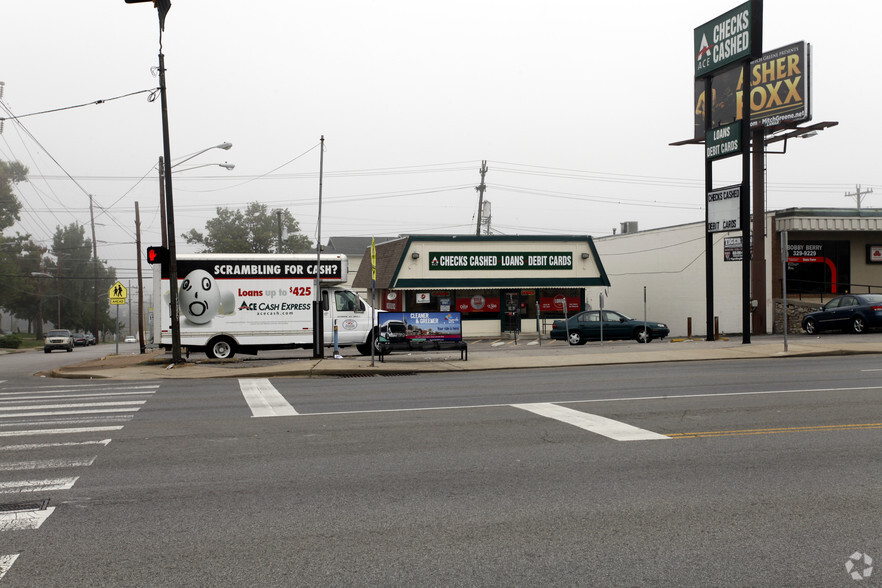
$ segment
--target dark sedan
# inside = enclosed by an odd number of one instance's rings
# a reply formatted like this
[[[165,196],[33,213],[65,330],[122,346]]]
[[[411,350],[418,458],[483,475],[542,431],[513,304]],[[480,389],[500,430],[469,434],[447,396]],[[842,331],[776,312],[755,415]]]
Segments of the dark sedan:
[[[847,294],[832,299],[816,311],[804,315],[802,321],[802,328],[810,335],[825,330],[839,330],[848,331],[858,334],[864,333],[869,329],[882,327],[882,294]]]
[[[88,341],[85,334],[81,332],[76,332],[72,334],[73,341],[75,346],[88,346]]]
[[[634,339],[641,343],[647,343],[655,338],[662,339],[669,334],[669,329],[665,324],[653,321],[636,320],[613,310],[603,310],[602,333],[602,340],[615,340]],[[555,320],[550,335],[551,339],[568,341],[572,345],[578,345],[583,344],[589,340],[601,340],[601,329],[600,310],[587,310],[570,317],[566,320]]]

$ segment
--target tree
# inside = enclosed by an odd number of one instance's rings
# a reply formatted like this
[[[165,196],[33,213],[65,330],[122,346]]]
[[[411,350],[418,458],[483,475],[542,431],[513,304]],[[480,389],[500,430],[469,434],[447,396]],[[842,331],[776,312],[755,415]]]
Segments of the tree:
[[[193,229],[181,235],[188,243],[202,245],[202,253],[264,253],[279,252],[279,234],[282,233],[281,253],[295,253],[308,251],[313,246],[308,238],[300,233],[299,224],[288,210],[276,209],[269,212],[265,204],[255,202],[248,205],[244,212],[239,210],[232,211],[226,208],[218,207],[216,217],[208,221],[205,226],[207,235]]]
[[[28,170],[25,166],[18,162],[7,162],[0,160],[0,232],[11,226],[19,219],[18,214],[21,208],[21,204],[16,197],[13,191],[13,186],[20,182],[27,181]]]

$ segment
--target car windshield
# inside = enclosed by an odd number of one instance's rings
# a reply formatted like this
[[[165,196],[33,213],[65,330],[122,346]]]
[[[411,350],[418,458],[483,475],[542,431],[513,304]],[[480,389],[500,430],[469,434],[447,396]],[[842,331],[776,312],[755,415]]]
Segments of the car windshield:
[[[66,337],[70,335],[68,331],[66,330],[50,330],[47,335],[47,336],[52,337]]]
[[[873,304],[882,303],[882,294],[867,294],[862,296],[863,300],[868,303]]]

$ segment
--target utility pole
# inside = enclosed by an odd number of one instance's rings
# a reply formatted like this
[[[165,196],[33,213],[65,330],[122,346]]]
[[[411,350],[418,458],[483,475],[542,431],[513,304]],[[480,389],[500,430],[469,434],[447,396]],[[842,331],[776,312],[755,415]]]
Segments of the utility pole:
[[[481,184],[475,188],[479,192],[478,215],[476,229],[476,236],[480,236],[483,214],[483,197],[486,189],[485,180],[485,176],[488,170],[486,160],[483,160],[480,170],[481,178]]]
[[[89,198],[91,229],[92,239],[93,282],[94,306],[94,317],[93,332],[96,342],[100,342],[99,323],[99,301],[98,278],[98,268],[97,245],[94,214],[93,197],[90,193]]]
[[[135,206],[136,238],[136,253],[138,281],[138,337],[141,355],[145,353],[143,298],[142,258],[139,205],[137,200]]]
[[[860,210],[863,196],[867,195],[873,192],[872,188],[861,192],[861,186],[856,184],[856,192],[852,194],[848,193],[845,194],[846,197],[852,197],[856,199],[857,209]]]

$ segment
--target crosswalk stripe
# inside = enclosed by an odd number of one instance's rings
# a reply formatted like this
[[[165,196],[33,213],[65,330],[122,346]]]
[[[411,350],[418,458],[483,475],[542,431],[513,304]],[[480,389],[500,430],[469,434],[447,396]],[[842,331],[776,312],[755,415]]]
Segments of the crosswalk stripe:
[[[243,395],[252,412],[253,417],[291,416],[298,415],[296,411],[272,385],[268,379],[240,379],[239,384]]]
[[[121,425],[117,426],[80,427],[52,429],[21,430],[13,431],[0,431],[0,437],[30,436],[41,435],[73,434],[99,432],[114,431],[121,430],[124,426]]]
[[[78,477],[68,477],[38,480],[27,480],[7,482],[0,483],[0,494],[7,493],[48,492],[47,491],[70,489],[74,485],[78,478]]]
[[[139,406],[145,404],[146,400],[138,401],[122,401],[100,402],[81,403],[59,404],[47,405],[37,404],[33,404],[21,406],[6,406],[0,405],[0,416],[7,411],[18,411],[38,409],[44,410],[53,409],[65,409],[95,407],[124,406]]]
[[[60,442],[40,443],[30,444],[8,445],[0,446],[0,451],[30,451],[40,449],[67,447],[72,447],[90,445],[99,445],[106,446],[110,443],[111,439],[104,439],[100,440],[91,440],[76,442]]]
[[[127,407],[125,408],[114,408],[63,410],[41,411],[34,412],[13,414],[4,414],[0,410],[0,418],[6,419],[10,418],[41,417],[64,415],[97,414],[116,413],[137,412],[141,407]],[[27,407],[32,410],[35,407]]]
[[[18,462],[0,463],[0,471],[16,471],[42,469],[52,469],[78,467],[86,467],[92,465],[97,456],[73,459],[59,459],[37,460]]]
[[[141,392],[101,392],[77,394],[27,395],[21,396],[25,393],[18,393],[9,397],[0,398],[0,406],[9,403],[21,401],[36,401],[66,399],[79,398],[101,398],[123,396],[142,396],[155,394],[155,391],[145,391]]]
[[[46,507],[48,508],[37,510],[20,511],[5,513],[0,513],[0,532],[38,529],[42,524],[54,511],[56,507]],[[0,568],[2,568],[2,557],[0,557]],[[0,573],[1,578],[3,573]]]
[[[573,425],[603,436],[620,441],[647,440],[669,440],[671,437],[629,425],[625,423],[604,417],[575,410],[549,403],[533,403],[512,405],[517,408]]]
[[[19,554],[12,554],[10,555],[0,555],[0,579],[2,579],[5,574],[11,567],[17,558],[18,558]]]

